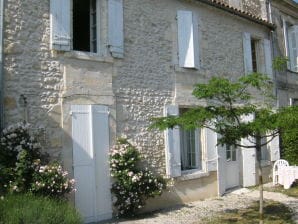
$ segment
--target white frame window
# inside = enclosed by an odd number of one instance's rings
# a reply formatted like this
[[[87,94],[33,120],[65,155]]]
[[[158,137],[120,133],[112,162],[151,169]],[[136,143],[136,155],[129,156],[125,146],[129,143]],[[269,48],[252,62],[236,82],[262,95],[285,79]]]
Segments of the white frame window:
[[[287,66],[288,64],[288,69],[294,72],[298,72],[298,25],[294,25],[289,23],[285,20],[283,20],[283,28],[284,40],[285,52],[285,56],[288,57],[289,60]]]
[[[202,170],[202,148],[200,138],[200,131],[199,129],[193,130],[185,130],[181,129],[180,133],[181,153],[181,169],[182,171],[193,170]]]

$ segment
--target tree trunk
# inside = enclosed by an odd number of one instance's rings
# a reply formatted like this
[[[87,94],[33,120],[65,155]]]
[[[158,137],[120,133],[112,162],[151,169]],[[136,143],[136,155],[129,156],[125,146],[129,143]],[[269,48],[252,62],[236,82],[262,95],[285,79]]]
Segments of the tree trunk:
[[[264,222],[264,207],[263,190],[263,179],[262,174],[261,157],[261,138],[259,135],[256,139],[256,148],[257,156],[258,170],[259,188],[259,224],[263,224]]]
[[[263,182],[262,171],[261,162],[262,161],[258,160],[258,166],[259,182],[259,215],[260,221],[259,219],[259,224],[263,224],[264,222],[264,213],[263,208],[264,208],[263,191]]]

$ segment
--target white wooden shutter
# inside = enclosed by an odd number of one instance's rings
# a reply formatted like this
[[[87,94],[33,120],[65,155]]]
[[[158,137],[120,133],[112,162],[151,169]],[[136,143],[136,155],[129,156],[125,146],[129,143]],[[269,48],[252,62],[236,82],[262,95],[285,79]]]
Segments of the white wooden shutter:
[[[256,149],[254,148],[246,148],[244,147],[241,149],[242,153],[242,163],[243,187],[255,186],[256,182]],[[250,142],[255,140],[250,137],[241,140],[241,144],[245,146],[250,146],[254,144]],[[241,118],[243,122],[249,122],[253,120],[254,119],[254,115],[246,115],[248,116],[244,116]]]
[[[251,39],[251,37],[250,33],[243,33],[243,44],[244,62],[244,70],[245,74],[249,74],[253,72],[252,59]]]
[[[70,33],[70,9],[71,11],[70,2],[72,0],[50,0],[50,9],[51,31],[51,48],[57,50],[65,51],[69,51],[70,49],[71,42]]]
[[[110,51],[112,56],[116,58],[123,58],[124,54],[124,38],[123,17],[123,0],[108,0],[108,29],[109,49]]]
[[[4,19],[3,21],[4,15],[4,0],[0,0],[0,63],[3,63],[3,29]],[[1,89],[0,91],[2,91]]]
[[[285,56],[289,58],[289,51],[288,36],[288,27],[287,23],[285,19],[283,19],[283,32],[284,44],[285,52]],[[290,63],[291,62],[287,61],[287,68],[290,69]]]
[[[217,151],[217,134],[213,131],[207,128],[205,134],[206,132],[207,152],[207,171],[216,171],[217,169],[218,156]]]
[[[109,219],[112,217],[112,213],[111,190],[110,192],[111,184],[110,180],[109,159],[110,140],[109,135],[109,110],[107,106],[97,105],[91,105],[91,112],[92,142],[95,154],[95,168],[96,194],[96,206],[97,210],[96,217],[97,221]]]
[[[178,36],[178,48],[179,66],[185,68],[199,68],[199,49],[198,30],[198,26],[197,19],[196,19],[191,11],[186,11],[178,10],[177,13]]]
[[[91,222],[95,221],[95,214],[96,202],[95,197],[96,193],[95,184],[95,166],[94,153],[91,141],[91,137],[92,135],[90,125],[91,116],[90,115],[90,110],[89,106],[83,105],[74,105],[71,107],[72,113],[72,127],[73,149],[73,157],[74,177],[76,181],[75,205],[83,217],[86,222]]]
[[[272,62],[272,58],[271,45],[270,40],[266,39],[263,40],[264,48],[265,64],[265,72],[268,76],[268,77],[272,79],[273,77]]]
[[[226,175],[229,175],[227,174],[226,173],[226,152],[225,147],[224,147],[220,145],[217,147],[218,159],[218,164],[217,168],[218,172],[217,171],[218,185],[218,195],[221,196],[225,193],[226,189]],[[218,135],[217,137],[219,137]]]
[[[99,221],[113,217],[112,216],[112,211],[110,187],[110,180],[108,158],[109,145],[108,110],[106,106],[86,105],[71,105],[72,119],[73,156],[74,177],[76,181],[75,204],[77,208],[83,217],[86,223]]]
[[[279,136],[276,136],[268,145],[268,147],[270,151],[270,159],[271,161],[275,161],[279,159],[280,159],[280,151],[279,140]]]
[[[169,177],[176,177],[181,176],[181,167],[180,136],[180,131],[178,126],[177,126],[172,129],[167,129],[165,132],[165,145],[166,165],[166,172]],[[178,106],[172,105],[167,105],[165,108],[165,116],[174,115],[172,116],[179,115],[179,110]]]
[[[292,26],[288,28],[288,35],[289,47],[290,65],[292,71],[298,72],[298,26]]]

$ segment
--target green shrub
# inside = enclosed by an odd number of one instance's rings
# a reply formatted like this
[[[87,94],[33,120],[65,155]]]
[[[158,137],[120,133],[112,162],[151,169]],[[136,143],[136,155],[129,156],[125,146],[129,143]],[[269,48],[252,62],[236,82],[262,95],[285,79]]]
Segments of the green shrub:
[[[281,112],[285,114],[281,117],[281,122],[283,125],[281,128],[282,146],[283,150],[282,151],[282,158],[283,158],[289,161],[289,163],[293,165],[298,164],[298,134],[298,106],[293,106],[289,107],[281,108]]]
[[[70,204],[65,201],[52,199],[44,197],[27,194],[9,194],[0,200],[0,224],[46,224],[71,224],[77,224],[82,223],[81,217],[78,213]]]
[[[116,207],[119,216],[134,216],[136,211],[144,206],[147,198],[156,196],[161,194],[162,190],[165,186],[164,180],[159,177],[155,177],[151,171],[147,169],[141,169],[138,163],[142,160],[138,151],[138,150],[125,139],[119,139],[116,145],[111,149],[110,158],[111,174],[115,181],[112,187],[112,192],[115,196],[114,205]]]
[[[22,123],[18,123],[7,127],[2,131],[0,142],[0,195],[8,192],[13,193],[17,192],[18,193],[32,192],[40,195],[56,197],[62,197],[73,190],[74,184],[74,180],[68,179],[67,172],[62,170],[62,167],[57,163],[48,164],[47,157],[41,153],[41,146],[30,133],[29,128],[29,124]]]

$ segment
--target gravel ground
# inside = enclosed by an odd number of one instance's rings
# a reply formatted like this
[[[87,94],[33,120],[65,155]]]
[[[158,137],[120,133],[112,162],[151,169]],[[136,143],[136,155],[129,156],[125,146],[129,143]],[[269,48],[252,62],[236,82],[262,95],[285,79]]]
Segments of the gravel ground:
[[[205,219],[213,216],[217,213],[222,211],[243,208],[249,206],[252,202],[257,200],[259,196],[259,192],[257,190],[253,190],[242,188],[228,193],[224,196],[219,198],[215,198],[207,199],[203,201],[199,201],[180,206],[173,207],[169,209],[160,210],[160,211],[144,215],[133,220],[112,220],[108,222],[103,222],[101,223],[116,224],[174,224],[191,224],[195,222],[198,223],[202,218]],[[295,213],[294,219],[298,224],[298,199],[290,197],[280,193],[270,192],[264,192],[264,198],[269,199],[280,202],[290,207]]]

